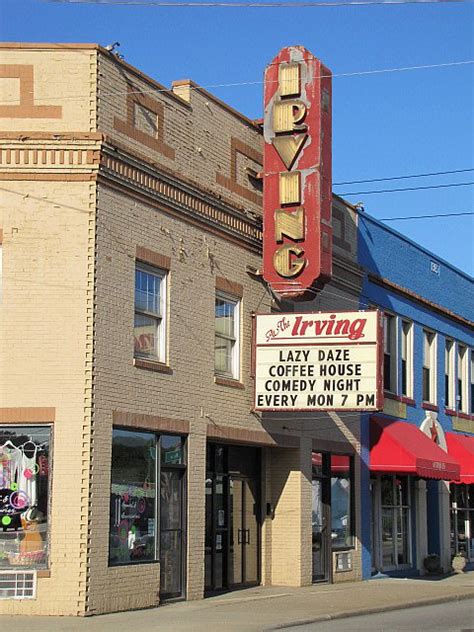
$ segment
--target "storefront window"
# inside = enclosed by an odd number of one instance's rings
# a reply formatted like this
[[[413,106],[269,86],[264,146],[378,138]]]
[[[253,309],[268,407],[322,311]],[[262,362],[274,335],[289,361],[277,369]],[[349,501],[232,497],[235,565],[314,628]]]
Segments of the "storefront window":
[[[331,455],[331,535],[333,548],[339,548],[352,547],[354,535],[353,512],[353,491],[352,468],[352,458],[348,456],[335,455]]]
[[[46,568],[48,563],[49,474],[50,470],[49,456],[50,452],[50,428],[43,426],[5,426],[0,429],[0,569],[9,569],[17,567],[28,568]]]
[[[151,433],[113,429],[110,531],[109,564],[114,565],[156,560],[156,436]]]

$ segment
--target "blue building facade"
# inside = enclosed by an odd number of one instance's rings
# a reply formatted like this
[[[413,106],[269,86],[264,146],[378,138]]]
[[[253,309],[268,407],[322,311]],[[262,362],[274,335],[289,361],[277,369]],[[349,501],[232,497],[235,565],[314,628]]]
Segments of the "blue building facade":
[[[367,578],[377,572],[406,575],[424,573],[423,560],[429,553],[437,553],[445,570],[450,569],[452,554],[460,552],[474,562],[474,309],[473,278],[361,211],[358,215],[358,261],[364,272],[360,309],[376,307],[384,312],[384,408],[377,417],[366,415],[361,419],[362,466],[361,477],[361,513],[365,518],[362,525],[363,576]],[[374,428],[378,423],[384,429],[379,439],[397,431],[399,447],[394,436],[390,437],[392,448],[381,455],[383,441],[374,446]],[[413,470],[401,465],[401,456],[407,449],[414,457]],[[460,475],[454,483],[449,461],[460,464]],[[416,469],[425,457],[430,461],[431,471]],[[436,449],[442,450],[445,457],[436,457]],[[435,444],[434,454],[428,440]]]

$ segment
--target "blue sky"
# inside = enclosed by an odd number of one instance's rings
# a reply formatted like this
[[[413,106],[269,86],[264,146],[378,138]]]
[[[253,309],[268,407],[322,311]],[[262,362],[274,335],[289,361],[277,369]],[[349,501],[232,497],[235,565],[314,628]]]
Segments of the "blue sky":
[[[336,74],[380,69],[435,64],[474,59],[474,4],[457,4],[311,8],[165,8],[137,6],[57,4],[33,0],[2,0],[0,6],[0,37],[3,41],[96,42],[105,45],[118,40],[125,59],[167,86],[175,79],[190,78],[204,86],[224,83],[261,81],[263,70],[283,45],[303,44]],[[333,182],[470,168],[474,166],[474,64],[461,66],[349,77],[333,78]],[[466,272],[474,274],[474,216],[390,222],[391,226]],[[474,211],[474,186],[458,187],[374,195],[345,195],[350,202],[363,201],[366,211],[378,218],[445,212]],[[262,116],[262,84],[253,85],[211,89],[214,93],[251,118]],[[336,193],[474,181],[474,171],[459,174],[386,183],[333,186]]]

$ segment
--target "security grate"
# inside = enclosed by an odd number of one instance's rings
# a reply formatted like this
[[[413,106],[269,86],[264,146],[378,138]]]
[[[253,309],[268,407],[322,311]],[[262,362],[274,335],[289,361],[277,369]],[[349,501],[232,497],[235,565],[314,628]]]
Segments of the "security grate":
[[[36,571],[0,571],[0,600],[7,599],[36,599]]]

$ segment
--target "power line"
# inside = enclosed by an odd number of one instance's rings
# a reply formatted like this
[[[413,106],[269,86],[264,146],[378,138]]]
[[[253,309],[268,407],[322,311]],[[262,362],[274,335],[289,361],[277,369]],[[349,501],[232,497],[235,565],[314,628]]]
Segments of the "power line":
[[[457,212],[455,213],[440,213],[420,215],[408,216],[402,217],[376,218],[380,221],[391,221],[419,219],[432,218],[447,217],[466,216],[470,216],[474,215],[474,212]]]
[[[142,6],[169,8],[195,7],[204,8],[308,8],[331,7],[386,5],[427,4],[458,4],[462,3],[466,4],[470,4],[473,0],[351,0],[330,2],[314,1],[308,1],[282,2],[275,1],[265,2],[244,2],[240,1],[232,2],[204,2],[200,1],[192,2],[178,2],[154,0],[39,0],[45,3],[115,5]]]
[[[411,191],[432,189],[456,187],[474,185],[474,180],[469,182],[455,183],[434,185],[413,187],[407,187],[394,189],[380,190],[361,191],[351,192],[346,192],[338,193],[339,196],[358,195],[362,195],[381,194],[398,192]]]
[[[381,178],[377,178],[358,180],[335,182],[334,181],[333,186],[337,186],[357,184],[388,181],[417,178],[437,176],[442,175],[446,175],[469,172],[474,171],[474,166],[473,168],[469,168],[445,171],[431,172],[415,174],[395,176]]]
[[[474,60],[461,60],[459,61],[399,67],[340,73],[333,73],[330,75],[323,75],[308,77],[308,79],[336,78],[347,77],[367,76],[381,74],[422,70],[444,68],[469,65],[474,64]],[[172,88],[155,88],[148,90],[126,90],[128,91],[113,90],[98,92],[98,98],[101,99],[108,96],[114,96],[170,94],[175,98],[177,95]],[[254,81],[248,81],[199,85],[188,85],[187,90],[195,91],[219,88],[229,88],[262,85],[279,82],[279,80],[271,81],[256,80]],[[62,101],[77,100],[89,97],[89,94],[78,94],[67,96],[68,95],[58,97],[56,93],[55,94],[42,97],[35,96],[35,102],[49,101],[58,98]],[[70,0],[37,0],[43,2],[67,2]],[[4,99],[2,103],[17,103],[17,99],[12,99],[8,100]],[[33,90],[29,90],[27,94],[33,94]],[[459,1],[457,0],[447,0],[450,1]]]

